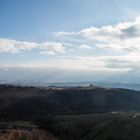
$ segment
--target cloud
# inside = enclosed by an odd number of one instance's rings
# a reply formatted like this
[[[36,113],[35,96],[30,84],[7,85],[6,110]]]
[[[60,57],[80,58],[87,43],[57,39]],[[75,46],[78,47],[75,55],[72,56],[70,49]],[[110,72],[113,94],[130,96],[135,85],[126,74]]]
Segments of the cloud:
[[[61,53],[64,53],[65,52],[65,48],[64,47],[61,43],[57,42],[47,42],[39,44],[40,49],[45,50],[49,52],[50,51]]]
[[[53,34],[56,36],[72,36],[79,35],[79,32],[68,32],[60,31]]]
[[[61,57],[57,59],[53,59],[50,61],[40,61],[38,60],[34,61],[30,61],[12,64],[13,63],[0,63],[0,70],[2,70],[0,77],[4,77],[4,79],[8,79],[15,73],[14,77],[11,79],[17,79],[15,78],[21,77],[24,79],[31,77],[31,79],[40,79],[40,77],[44,78],[46,80],[50,80],[49,78],[51,77],[51,80],[59,81],[59,80],[70,81],[68,80],[77,81],[81,81],[98,80],[107,80],[114,81],[117,79],[122,79],[118,82],[122,82],[123,79],[126,83],[125,78],[130,79],[128,80],[134,79],[133,83],[136,79],[140,81],[139,77],[140,73],[139,68],[140,70],[139,62],[140,64],[140,58],[138,53],[137,55],[131,54],[131,55],[127,55],[121,56],[118,55],[114,56],[106,56],[86,57],[82,57],[84,56],[78,57]],[[29,75],[25,78],[24,73],[27,72],[31,75]],[[20,74],[17,74],[20,69]]]
[[[60,32],[56,33],[58,37],[59,36],[65,36],[69,37],[78,38],[85,41],[86,42],[93,42],[96,46],[98,48],[110,49],[116,51],[116,50],[129,52],[133,51],[135,52],[140,51],[140,45],[139,47],[140,41],[140,16],[139,16],[134,19],[130,21],[125,22],[121,22],[115,25],[113,25],[103,26],[98,28],[93,26],[82,30],[77,32]]]
[[[89,50],[94,49],[92,47],[86,44],[83,44],[79,46],[79,48],[85,50]]]
[[[45,61],[35,61],[23,63],[17,64],[0,64],[0,67],[3,68],[9,68],[13,67],[26,68],[28,69],[31,68],[50,69],[59,69],[67,71],[72,71],[87,72],[91,72],[95,73],[98,71],[102,71],[103,73],[108,72],[113,72],[115,73],[122,72],[122,73],[130,71],[138,66],[140,59],[136,59],[138,60],[136,62],[133,55],[132,57],[126,56],[112,56],[114,57],[108,56],[98,56],[94,57],[71,57],[67,58],[67,57],[56,60],[52,60],[51,63],[49,61],[43,62]]]
[[[32,49],[37,47],[37,44],[33,42],[22,42],[14,40],[8,39],[0,38],[0,53],[18,53],[19,52],[32,50]]]
[[[67,80],[74,78],[76,79],[76,76],[78,76],[80,80],[84,76],[83,81],[86,77],[85,75],[88,75],[88,79],[96,77],[103,80],[102,78],[103,74],[107,78],[114,79],[113,75],[120,76],[122,80],[124,75],[130,79],[133,77],[139,81],[140,81],[140,49],[140,15],[134,19],[129,21],[121,22],[117,24],[113,25],[109,25],[100,27],[95,27],[93,26],[88,28],[82,29],[77,32],[64,32],[62,31],[55,33],[54,40],[60,40],[58,41],[48,41],[39,43],[35,42],[22,41],[14,40],[10,39],[0,38],[0,53],[8,53],[15,54],[20,53],[20,55],[25,55],[21,52],[26,52],[34,50],[41,55],[53,56],[53,59],[47,61],[43,61],[39,56],[35,57],[33,62],[26,59],[26,63],[19,62],[20,60],[15,64],[16,62],[3,63],[1,59],[0,67],[6,74],[10,72],[11,69],[16,68],[29,70],[36,71],[41,69],[44,70],[44,73],[49,72],[48,76],[57,77],[53,74],[49,74],[53,71],[56,71],[57,75],[62,75],[58,78],[61,79],[63,76]],[[38,75],[42,75],[41,71],[39,74],[33,76],[35,79]],[[63,56],[54,56],[58,54],[63,54]],[[89,53],[93,51],[93,53]],[[9,74],[7,77],[11,75]],[[90,75],[94,75],[93,77]],[[3,74],[0,75],[3,76]],[[69,76],[69,78],[66,77]]]
[[[54,51],[40,51],[40,54],[44,55],[48,55],[52,56],[56,54],[55,53]]]
[[[57,53],[64,53],[65,51],[65,47],[61,44],[63,43],[53,41],[51,42],[35,43],[37,42],[25,42],[19,41],[8,39],[0,38],[0,53],[12,53],[14,54],[26,51],[30,51],[34,49],[39,49],[41,53],[42,55],[42,53],[45,54],[51,54],[55,55]]]

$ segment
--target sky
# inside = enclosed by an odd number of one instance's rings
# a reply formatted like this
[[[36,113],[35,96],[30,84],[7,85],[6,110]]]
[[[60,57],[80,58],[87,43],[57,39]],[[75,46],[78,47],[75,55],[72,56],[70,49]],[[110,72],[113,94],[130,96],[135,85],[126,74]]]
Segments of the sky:
[[[11,0],[0,0],[0,82],[28,81],[62,82],[75,81],[98,81],[123,82],[140,83],[140,27],[140,0],[131,1],[133,0]]]

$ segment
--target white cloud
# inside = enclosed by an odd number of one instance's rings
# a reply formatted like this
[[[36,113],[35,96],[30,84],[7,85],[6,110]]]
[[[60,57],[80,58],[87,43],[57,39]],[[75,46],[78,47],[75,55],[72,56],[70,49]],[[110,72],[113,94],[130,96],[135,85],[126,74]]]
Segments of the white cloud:
[[[115,25],[111,25],[105,26],[99,28],[95,27],[90,27],[82,30],[78,32],[62,32],[55,33],[59,36],[69,36],[75,38],[75,37],[85,41],[86,43],[87,41],[89,42],[93,41],[96,45],[97,47],[102,48],[116,50],[125,51],[129,52],[130,51],[140,51],[140,16],[139,16],[134,19],[130,21],[122,22],[119,23]]]
[[[56,36],[69,36],[72,35],[70,36],[79,35],[79,33],[77,32],[68,32],[60,31],[53,34]]]
[[[113,73],[122,72],[127,72],[133,70],[140,63],[140,59],[136,59],[137,57],[132,55],[131,57],[127,56],[112,56],[114,57],[108,56],[88,57],[72,57],[68,58],[66,57],[65,59],[63,58],[49,62],[49,61],[44,62],[42,61],[36,61],[24,63],[16,64],[1,64],[0,66],[3,68],[15,67],[26,68],[36,68],[45,69],[49,68],[56,69],[60,69],[68,71],[78,71],[93,72],[102,71],[103,73],[108,72],[115,72]]]
[[[50,55],[52,56],[57,54],[62,54],[66,52],[69,58],[65,56],[64,58],[60,57],[57,59],[51,60],[51,63],[47,62],[29,62],[25,64],[12,65],[14,67],[36,68],[34,67],[42,68],[46,68],[61,69],[69,71],[94,71],[92,72],[102,71],[104,74],[104,71],[113,72],[126,72],[136,70],[140,70],[140,41],[140,17],[138,17],[133,20],[119,23],[115,25],[111,25],[105,26],[99,28],[95,27],[86,28],[78,32],[59,32],[55,34],[62,37],[65,36],[69,37],[69,36],[77,39],[81,39],[84,41],[76,43],[72,41],[65,41],[61,40],[60,42],[53,41],[49,41],[40,43],[32,42],[25,42],[7,39],[0,38],[0,53],[17,53],[26,51],[30,51],[35,48],[41,55]],[[96,57],[91,55],[91,57],[84,55],[86,57],[77,57],[81,55],[79,51],[92,50],[96,47],[95,51],[98,51]],[[74,51],[74,57],[71,56]],[[108,51],[104,52],[104,50],[105,49]],[[109,51],[107,50],[111,50],[111,54]],[[68,54],[70,51],[70,55]]]
[[[63,43],[57,42],[45,42],[41,43],[31,42],[25,42],[19,41],[8,39],[0,38],[0,53],[17,53],[27,51],[31,51],[33,49],[39,49],[42,53],[47,52],[46,54],[52,54],[54,55],[56,53],[64,53],[65,51],[65,47],[61,44]]]
[[[79,46],[80,49],[89,50],[94,49],[92,47],[86,44],[83,44]]]
[[[28,61],[24,63],[14,63],[16,64],[8,63],[0,63],[0,71],[1,69],[6,72],[5,73],[4,73],[8,80],[8,74],[12,76],[15,71],[21,70],[21,76],[23,76],[24,71],[32,72],[30,73],[32,79],[41,77],[45,78],[47,78],[43,75],[48,74],[48,77],[52,77],[52,80],[57,79],[56,81],[61,80],[62,80],[62,76],[66,81],[73,80],[84,80],[99,80],[97,79],[103,80],[107,80],[108,77],[110,81],[114,80],[115,81],[116,80],[115,76],[119,79],[124,80],[126,83],[124,76],[128,78],[130,81],[134,76],[134,81],[136,76],[138,81],[140,81],[140,80],[138,76],[140,75],[140,60],[139,53],[136,55],[132,54],[121,56],[106,56],[86,57],[60,57],[57,59],[53,59],[50,61],[38,61],[40,60],[32,61]],[[35,72],[38,72],[38,74],[31,75]],[[8,69],[8,71],[5,71],[5,69]],[[55,73],[52,72],[55,71]],[[56,77],[59,76],[61,77]]]
[[[6,39],[0,38],[0,52],[3,53],[17,53],[23,51],[27,51],[32,50],[32,49],[37,47],[37,44],[33,42],[22,42],[14,40],[8,39]]]
[[[47,42],[39,44],[39,47],[43,50],[52,51],[60,53],[64,53],[65,52],[65,48],[64,47],[61,43],[57,42]]]
[[[40,54],[45,55],[52,55],[50,56],[55,55],[55,52],[53,51],[40,51]]]

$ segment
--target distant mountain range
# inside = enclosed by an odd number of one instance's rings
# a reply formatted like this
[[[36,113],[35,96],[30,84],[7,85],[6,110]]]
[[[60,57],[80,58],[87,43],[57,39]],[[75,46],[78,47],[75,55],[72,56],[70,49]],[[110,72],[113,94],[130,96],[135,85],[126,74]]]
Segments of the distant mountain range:
[[[32,80],[0,80],[0,84],[9,84],[16,85],[27,86],[25,85],[32,86],[41,86],[45,87],[46,86],[66,86],[70,87],[79,86],[90,86],[88,85],[92,84],[96,86],[100,86],[106,88],[122,88],[129,89],[140,90],[140,83],[132,83],[134,82],[130,83],[132,82],[124,83],[116,82],[100,81],[95,81],[79,82],[51,82],[45,81],[41,79],[39,80],[40,79],[36,79]]]

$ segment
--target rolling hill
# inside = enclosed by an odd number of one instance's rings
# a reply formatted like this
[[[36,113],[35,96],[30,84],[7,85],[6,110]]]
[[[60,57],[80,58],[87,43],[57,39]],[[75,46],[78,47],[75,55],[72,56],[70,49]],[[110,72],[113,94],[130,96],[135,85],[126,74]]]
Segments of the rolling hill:
[[[47,138],[51,140],[51,139],[64,140],[132,140],[139,140],[140,136],[139,132],[140,128],[140,91],[131,90],[123,89],[110,89],[98,87],[73,87],[69,88],[55,87],[49,87],[45,88],[39,87],[26,87],[5,85],[1,85],[0,88],[0,138],[10,137],[12,134],[13,138],[17,132],[21,134],[21,140],[23,136],[28,140],[28,135],[25,136],[26,133],[31,134],[31,140],[35,140],[33,138],[35,133],[33,132],[38,132],[38,136],[37,134],[36,137],[42,137],[43,140]]]
[[[107,112],[118,111],[140,111],[140,93],[139,91],[123,89],[109,89],[97,87],[89,88],[78,87],[72,88],[64,88],[60,89],[54,88],[43,89],[34,87],[22,87],[0,85],[0,112],[4,112],[0,115],[0,117],[4,118],[8,118],[10,115],[10,118],[18,118],[23,119],[27,118],[27,119],[33,116],[42,116],[51,115],[74,114],[97,113]]]

